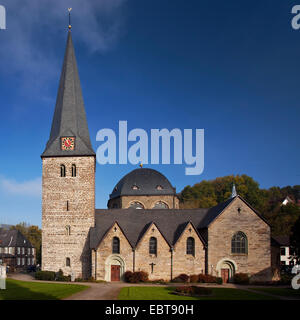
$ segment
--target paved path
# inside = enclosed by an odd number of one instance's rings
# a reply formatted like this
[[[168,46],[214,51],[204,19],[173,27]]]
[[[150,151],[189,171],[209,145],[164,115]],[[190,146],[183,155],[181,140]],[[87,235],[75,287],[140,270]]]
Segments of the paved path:
[[[153,284],[131,284],[122,282],[104,283],[81,282],[77,282],[74,284],[81,284],[89,286],[89,288],[83,291],[74,294],[64,299],[65,300],[117,300],[118,295],[120,290],[124,287],[137,286],[161,286],[165,287],[165,285]],[[255,293],[257,293],[282,300],[300,300],[295,297],[284,297],[268,293],[261,291],[256,291],[255,288],[264,288],[262,287],[271,288],[268,286],[250,286],[230,284],[225,284],[221,285],[215,284],[201,284],[202,287],[221,288],[232,288],[239,289]],[[53,283],[53,281],[47,281],[35,280],[33,276],[29,274],[17,273],[11,274],[8,277],[16,280]],[[181,284],[173,283],[172,284],[168,284],[168,286],[177,286]],[[286,288],[289,286],[276,286],[276,288]],[[60,283],[70,284],[70,282],[55,282]]]

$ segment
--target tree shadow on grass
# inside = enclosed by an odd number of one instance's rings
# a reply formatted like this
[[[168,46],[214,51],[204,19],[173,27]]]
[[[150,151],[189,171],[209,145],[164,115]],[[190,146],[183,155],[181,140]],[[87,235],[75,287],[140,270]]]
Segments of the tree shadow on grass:
[[[59,298],[49,293],[33,290],[29,287],[28,283],[22,284],[22,282],[10,280],[6,282],[6,289],[4,290],[0,290],[0,300],[58,300]]]

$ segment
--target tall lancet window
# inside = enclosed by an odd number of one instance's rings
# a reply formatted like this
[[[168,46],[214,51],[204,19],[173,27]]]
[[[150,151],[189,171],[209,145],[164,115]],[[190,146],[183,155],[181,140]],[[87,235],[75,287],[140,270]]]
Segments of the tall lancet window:
[[[72,177],[76,177],[76,165],[74,164],[72,164]]]
[[[113,239],[112,248],[112,253],[115,254],[119,254],[120,252],[120,241],[118,237],[114,237]]]
[[[66,175],[66,170],[65,165],[61,164],[60,167],[60,173],[61,177],[65,177]]]
[[[194,256],[195,254],[195,241],[193,237],[189,237],[187,240],[186,246],[187,245],[186,249],[186,253]]]
[[[149,241],[149,254],[153,254],[157,255],[157,239],[155,237],[151,237]]]

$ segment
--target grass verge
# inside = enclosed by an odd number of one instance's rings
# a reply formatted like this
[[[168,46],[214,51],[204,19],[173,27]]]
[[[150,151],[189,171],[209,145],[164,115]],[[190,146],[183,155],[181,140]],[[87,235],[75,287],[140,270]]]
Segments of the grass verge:
[[[59,300],[67,297],[73,294],[84,290],[88,288],[88,286],[83,285],[51,283],[33,282],[22,281],[11,279],[6,279],[6,290],[0,290],[0,300]]]
[[[174,287],[125,287],[121,289],[118,298],[120,300],[272,300],[277,299],[259,293],[255,293],[239,289],[227,288],[212,288],[212,296],[203,297],[197,297],[179,296],[172,293],[174,291]]]

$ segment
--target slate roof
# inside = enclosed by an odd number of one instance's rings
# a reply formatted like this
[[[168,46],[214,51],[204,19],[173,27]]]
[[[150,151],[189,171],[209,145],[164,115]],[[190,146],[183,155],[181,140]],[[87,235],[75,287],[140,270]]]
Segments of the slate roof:
[[[12,227],[14,225],[4,224],[0,224],[0,229],[5,229],[9,230],[11,226]]]
[[[41,157],[64,156],[95,156],[95,153],[91,145],[85,110],[79,77],[74,49],[72,39],[71,33],[69,30],[68,35],[66,49],[61,75],[55,109],[50,136],[45,149]],[[60,138],[65,136],[76,137],[75,142],[75,150],[69,151],[61,150],[61,143]]]
[[[28,247],[32,248],[33,246],[19,230],[0,230],[0,247]]]
[[[95,228],[91,228],[90,247],[97,248],[107,232],[111,229],[115,222],[118,224],[124,233],[133,249],[138,243],[151,224],[154,223],[160,231],[170,246],[174,246],[176,242],[190,221],[191,222],[205,246],[207,243],[207,228],[223,211],[234,199],[238,197],[254,211],[263,221],[269,225],[265,219],[240,196],[236,196],[212,208],[188,209],[135,209],[131,208],[125,209],[95,209]]]
[[[131,208],[127,209],[95,209],[95,228],[92,228],[91,233],[91,247],[96,248],[108,230],[109,230],[116,221],[123,231],[128,239],[132,247],[135,247],[152,222],[156,224],[170,246],[174,245],[189,222],[191,222],[195,228],[199,233],[200,238],[205,242],[202,230],[208,226],[224,209],[235,198],[232,198],[227,201],[217,206],[208,209],[204,208],[196,209],[135,209]]]
[[[164,175],[157,171],[153,169],[149,168],[139,168],[130,172],[123,177],[116,185],[110,195],[110,199],[126,195],[126,196],[133,195],[176,195],[176,189],[172,186],[170,182]],[[131,189],[135,184],[139,189]],[[162,190],[155,188],[158,186],[162,186]]]

